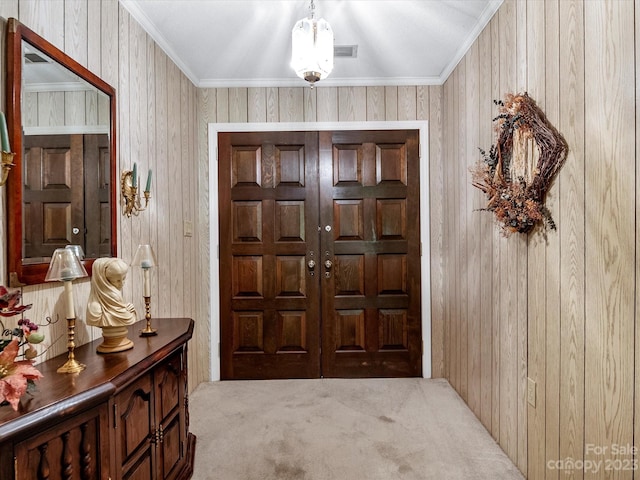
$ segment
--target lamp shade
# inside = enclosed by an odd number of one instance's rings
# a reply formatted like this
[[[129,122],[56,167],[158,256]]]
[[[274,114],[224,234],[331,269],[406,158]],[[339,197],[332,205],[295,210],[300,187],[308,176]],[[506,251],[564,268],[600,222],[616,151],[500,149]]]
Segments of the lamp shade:
[[[312,16],[299,20],[292,29],[292,53],[291,66],[299,77],[312,84],[328,76],[333,68],[333,57],[334,41],[333,32],[328,22],[323,19],[316,20]]]
[[[75,279],[89,276],[73,249],[65,248],[58,248],[53,252],[50,263],[49,268],[45,277],[45,281],[71,281]]]
[[[151,245],[146,244],[144,245],[139,245],[137,250],[131,263],[131,265],[135,266],[139,266],[145,269],[153,267],[158,265],[156,257]]]
[[[66,245],[66,247],[65,248],[70,250],[74,252],[78,258],[79,260],[83,260],[85,257],[84,251],[80,245]]]

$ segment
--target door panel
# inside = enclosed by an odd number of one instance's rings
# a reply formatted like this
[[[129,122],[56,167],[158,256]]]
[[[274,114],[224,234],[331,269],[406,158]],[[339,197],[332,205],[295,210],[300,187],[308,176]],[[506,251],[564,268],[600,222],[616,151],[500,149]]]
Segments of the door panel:
[[[83,184],[83,144],[81,135],[50,135],[48,136],[29,136],[25,142],[25,168],[30,174],[25,176],[25,181],[23,197],[25,202],[24,215],[25,234],[24,253],[25,258],[43,258],[50,257],[53,251],[70,243],[84,244],[84,219],[82,214]],[[78,234],[74,233],[73,227],[78,228]]]
[[[320,353],[319,310],[319,287],[314,270],[307,267],[307,263],[316,257],[318,249],[318,222],[317,141],[313,133],[282,133],[221,134],[219,138],[220,206],[220,231],[221,307],[222,378],[311,378],[319,376]]]
[[[419,198],[419,170],[418,133],[414,131],[351,131],[347,132],[319,132],[320,165],[321,245],[323,260],[322,291],[322,375],[328,377],[364,377],[417,376],[421,373]]]
[[[24,249],[25,258],[39,259],[50,257],[53,251],[70,243],[81,245],[87,257],[94,258],[108,255],[111,250],[110,200],[109,195],[110,173],[109,139],[106,134],[73,134],[65,135],[25,136],[25,182],[23,196],[25,204],[24,213],[25,238]]]
[[[260,378],[417,376],[421,374],[419,199],[418,133],[414,131],[281,132],[219,134],[220,269],[222,378]]]

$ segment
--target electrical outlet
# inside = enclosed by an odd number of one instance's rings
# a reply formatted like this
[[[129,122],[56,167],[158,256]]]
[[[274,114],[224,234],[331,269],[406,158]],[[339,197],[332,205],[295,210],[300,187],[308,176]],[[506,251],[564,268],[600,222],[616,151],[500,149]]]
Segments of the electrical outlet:
[[[532,379],[528,377],[527,378],[527,400],[530,405],[535,408],[536,406],[536,382]]]

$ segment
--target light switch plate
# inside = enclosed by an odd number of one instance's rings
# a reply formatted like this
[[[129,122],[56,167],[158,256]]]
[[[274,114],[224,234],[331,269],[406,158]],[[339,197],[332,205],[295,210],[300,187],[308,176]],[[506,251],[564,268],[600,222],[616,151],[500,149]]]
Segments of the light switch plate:
[[[535,408],[536,406],[536,382],[532,379],[528,377],[527,378],[527,400],[530,405]]]
[[[183,229],[185,238],[186,237],[192,237],[193,235],[193,228],[192,221],[188,220],[184,220]]]

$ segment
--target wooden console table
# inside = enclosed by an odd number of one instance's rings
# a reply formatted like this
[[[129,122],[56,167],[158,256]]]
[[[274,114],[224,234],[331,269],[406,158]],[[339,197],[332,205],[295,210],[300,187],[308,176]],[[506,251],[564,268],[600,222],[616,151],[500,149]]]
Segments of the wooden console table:
[[[0,479],[31,480],[45,480],[59,478],[85,480],[120,480],[124,478],[159,479],[188,479],[192,476],[196,437],[189,431],[187,371],[187,343],[192,336],[194,321],[187,318],[153,319],[153,326],[158,329],[158,336],[138,337],[145,324],[144,320],[129,327],[129,337],[134,343],[134,349],[119,353],[97,354],[96,349],[101,339],[75,349],[75,358],[87,367],[79,374],[59,374],[55,370],[66,361],[66,353],[36,366],[45,377],[36,382],[36,391],[22,397],[18,412],[7,406],[0,407]]]

